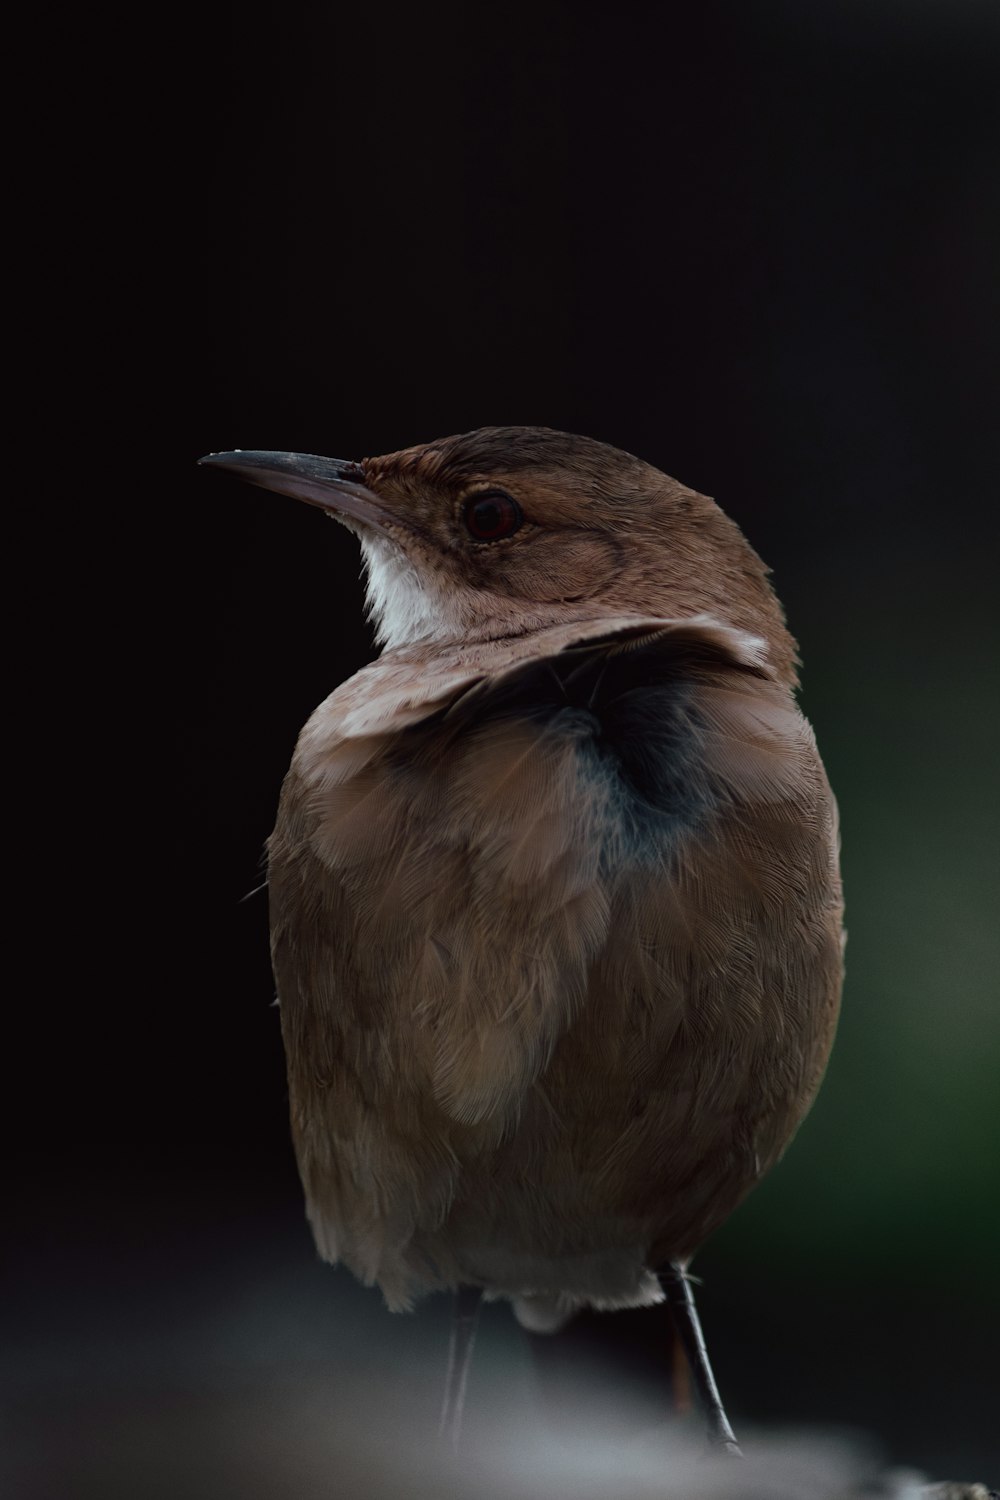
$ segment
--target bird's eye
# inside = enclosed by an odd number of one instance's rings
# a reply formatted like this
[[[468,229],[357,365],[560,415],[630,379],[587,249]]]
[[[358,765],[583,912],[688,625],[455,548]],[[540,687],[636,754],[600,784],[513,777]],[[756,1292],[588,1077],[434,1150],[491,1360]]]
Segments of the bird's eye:
[[[499,490],[477,492],[466,504],[463,515],[466,527],[472,537],[478,541],[491,542],[510,536],[518,529],[523,520],[523,514],[519,505],[511,496]]]

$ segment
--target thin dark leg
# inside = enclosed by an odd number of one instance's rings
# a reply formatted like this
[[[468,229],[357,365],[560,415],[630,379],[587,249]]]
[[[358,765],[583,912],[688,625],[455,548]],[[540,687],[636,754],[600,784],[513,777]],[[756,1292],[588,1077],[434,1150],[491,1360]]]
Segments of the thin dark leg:
[[[666,1296],[678,1335],[683,1347],[707,1418],[709,1442],[735,1457],[743,1457],[724,1410],[709,1359],[689,1280],[680,1266],[672,1265],[659,1273],[660,1282]]]
[[[460,1286],[455,1294],[445,1391],[439,1427],[439,1439],[452,1453],[457,1454],[459,1448],[464,1400],[482,1292],[478,1287]]]

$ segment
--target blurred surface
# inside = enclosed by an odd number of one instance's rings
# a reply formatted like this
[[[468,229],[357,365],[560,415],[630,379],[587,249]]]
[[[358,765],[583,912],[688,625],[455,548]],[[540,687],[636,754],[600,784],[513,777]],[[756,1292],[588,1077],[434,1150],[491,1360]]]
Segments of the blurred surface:
[[[353,541],[313,512],[194,469],[204,451],[251,445],[360,457],[489,422],[541,422],[618,443],[718,499],[770,564],[805,661],[802,695],[841,803],[849,937],[844,1017],[825,1088],[785,1161],[699,1257],[700,1305],[726,1401],[740,1430],[869,1433],[876,1464],[996,1483],[1000,1232],[997,709],[998,11],[987,5],[753,2],[677,10],[554,4],[504,10],[215,6],[135,47],[123,111],[108,110],[110,187],[94,209],[92,160],[56,206],[64,262],[42,262],[51,304],[70,293],[78,322],[38,337],[36,357],[73,377],[63,421],[78,453],[108,447],[99,471],[66,482],[65,526],[41,603],[58,601],[55,650],[28,754],[52,756],[43,794],[72,853],[35,839],[40,867],[24,884],[44,913],[41,995],[18,1008],[24,1158],[8,1184],[12,1269],[4,1375],[19,1491],[57,1496],[154,1494],[349,1493],[346,1431],[423,1430],[433,1419],[444,1368],[447,1308],[433,1301],[406,1319],[313,1258],[287,1139],[283,1074],[266,939],[258,860],[296,733],[314,704],[371,655]],[[642,1445],[669,1403],[669,1358],[656,1314],[590,1318],[535,1354],[501,1307],[483,1326],[470,1396],[469,1433],[486,1443]],[[127,154],[139,118],[145,124],[140,168]]]
[[[461,1464],[443,1462],[434,1442],[448,1337],[449,1298],[431,1298],[412,1319],[387,1315],[378,1294],[313,1261],[305,1231],[295,1227],[292,1183],[283,1214],[231,1179],[212,1202],[160,1194],[155,1205],[138,1197],[127,1215],[119,1202],[91,1197],[70,1240],[36,1246],[17,1271],[25,1308],[8,1326],[0,1372],[10,1399],[0,1475],[7,1493],[56,1497],[270,1495],[510,1495],[675,1497],[679,1500],[842,1500],[861,1493],[916,1500],[919,1477],[984,1478],[993,1462],[991,1359],[960,1300],[934,1303],[915,1327],[912,1297],[832,1286],[819,1301],[810,1282],[780,1288],[736,1265],[726,1286],[718,1273],[702,1294],[708,1330],[749,1462],[745,1470],[706,1456],[700,1420],[671,1414],[668,1329],[661,1311],[582,1318],[556,1339],[534,1338],[519,1329],[503,1303],[484,1307],[466,1407]]]

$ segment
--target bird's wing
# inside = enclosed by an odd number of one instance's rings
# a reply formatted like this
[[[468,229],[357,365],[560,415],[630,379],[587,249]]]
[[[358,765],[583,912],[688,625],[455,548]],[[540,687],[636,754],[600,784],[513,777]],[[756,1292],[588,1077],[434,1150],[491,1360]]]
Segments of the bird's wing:
[[[783,686],[773,680],[755,641],[712,621],[629,620],[568,629],[512,660],[512,650],[443,665],[432,677],[377,664],[338,692],[302,735],[270,848],[274,957],[284,1019],[293,1108],[318,1160],[337,1158],[336,1172],[403,1235],[416,1214],[443,1213],[466,1145],[496,1143],[515,1128],[526,1098],[581,1012],[596,972],[651,1013],[681,1004],[662,982],[664,955],[676,950],[718,964],[724,921],[692,938],[692,914],[725,906],[734,884],[706,893],[684,852],[693,838],[717,853],[710,827],[717,803],[782,806],[797,799],[812,737]],[[665,1047],[677,1018],[665,1013],[657,1021]],[[727,860],[712,856],[704,866],[719,881]],[[735,820],[749,865],[756,852]]]

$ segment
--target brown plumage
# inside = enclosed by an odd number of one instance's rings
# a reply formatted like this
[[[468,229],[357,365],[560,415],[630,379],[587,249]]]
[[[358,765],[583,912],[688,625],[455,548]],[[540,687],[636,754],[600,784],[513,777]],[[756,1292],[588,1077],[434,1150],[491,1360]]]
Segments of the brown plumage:
[[[842,939],[835,805],[808,725],[794,703],[795,649],[760,559],[717,505],[629,455],[590,440],[535,428],[491,428],[353,465],[280,454],[221,454],[212,461],[328,509],[360,536],[383,654],[318,707],[297,743],[268,851],[273,953],[288,1066],[293,1136],[317,1245],[403,1309],[424,1291],[468,1283],[511,1298],[529,1325],[576,1305],[623,1306],[659,1301],[658,1266],[683,1265],[780,1156],[814,1097],[831,1045],[840,995]]]

